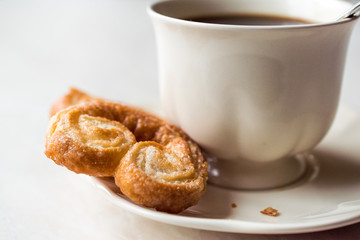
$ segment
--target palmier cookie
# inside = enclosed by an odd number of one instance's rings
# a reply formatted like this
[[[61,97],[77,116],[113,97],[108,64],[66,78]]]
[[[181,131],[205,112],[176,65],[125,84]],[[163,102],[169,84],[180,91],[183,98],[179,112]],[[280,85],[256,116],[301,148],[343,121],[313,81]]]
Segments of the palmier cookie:
[[[77,105],[83,103],[95,102],[102,101],[101,99],[90,96],[87,94],[75,88],[71,88],[68,94],[67,94],[60,98],[53,104],[52,105],[50,111],[50,116],[54,115],[61,110],[62,110],[70,106]]]
[[[100,170],[107,173],[112,172],[116,183],[120,188],[122,192],[136,203],[162,211],[173,212],[179,212],[192,205],[196,204],[206,188],[207,172],[207,165],[199,147],[180,129],[169,124],[157,117],[138,109],[97,99],[92,99],[88,96],[92,103],[71,107],[55,115],[50,122],[59,122],[62,117],[70,112],[80,112],[97,120],[105,119],[109,124],[115,122],[123,125],[127,130],[133,133],[138,143],[134,144],[128,133],[124,133],[122,139],[127,139],[123,148],[119,148],[117,158],[120,163],[114,173],[113,164],[107,164],[108,157],[89,160],[98,164],[89,164],[90,168],[84,166],[78,161],[73,161],[70,153],[56,154],[57,149],[72,149],[67,147],[63,140],[51,140],[56,133],[57,124],[52,123],[49,129],[46,147],[46,154],[56,162],[67,167],[71,170],[82,169],[79,172],[94,176],[105,176],[105,174],[98,174],[93,166],[109,166],[109,168],[101,167]],[[94,149],[99,153],[98,156],[102,155],[102,147]],[[120,149],[129,149],[124,157],[121,157],[124,151]],[[93,171],[85,172],[89,169],[95,170],[95,175]],[[82,149],[83,155],[87,152]],[[62,139],[57,135],[56,139]],[[79,153],[78,149],[73,152]],[[56,161],[53,156],[58,157]],[[64,130],[58,133],[63,134]],[[97,126],[102,125],[98,122]],[[98,128],[99,132],[103,130]]]
[[[45,154],[56,163],[64,166],[72,171],[98,177],[113,176],[116,169],[121,159],[136,141],[135,136],[122,124],[111,119],[111,114],[95,103],[95,105],[88,106],[84,105],[74,106],[61,111],[51,118],[46,138]]]
[[[197,170],[191,160],[191,155],[189,147],[185,141],[181,138],[176,138],[171,142],[165,146],[152,141],[146,142],[138,142],[130,149],[120,163],[115,175],[115,181],[123,193],[135,202],[148,207],[155,207],[157,210],[171,212],[179,212],[197,203],[199,199],[205,190],[205,179]]]

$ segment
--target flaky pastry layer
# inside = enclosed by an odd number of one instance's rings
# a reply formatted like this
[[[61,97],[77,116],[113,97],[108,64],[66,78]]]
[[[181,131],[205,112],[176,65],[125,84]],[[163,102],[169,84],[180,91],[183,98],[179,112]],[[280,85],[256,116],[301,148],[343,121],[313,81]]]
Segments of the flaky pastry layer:
[[[121,159],[136,141],[135,136],[122,124],[112,119],[111,114],[100,105],[96,103],[91,103],[88,105],[83,105],[73,106],[59,112],[51,118],[46,138],[45,154],[56,163],[64,166],[72,171],[98,177],[113,176],[115,171]]]
[[[207,164],[198,145],[194,142],[179,128],[170,124],[158,117],[136,108],[95,98],[73,88],[69,93],[53,105],[51,114],[55,116],[51,118],[46,140],[46,147],[45,154],[57,163],[77,173],[82,173],[93,176],[113,176],[117,185],[125,195],[136,203],[162,211],[177,213],[197,203],[201,196],[206,191],[207,171]]]

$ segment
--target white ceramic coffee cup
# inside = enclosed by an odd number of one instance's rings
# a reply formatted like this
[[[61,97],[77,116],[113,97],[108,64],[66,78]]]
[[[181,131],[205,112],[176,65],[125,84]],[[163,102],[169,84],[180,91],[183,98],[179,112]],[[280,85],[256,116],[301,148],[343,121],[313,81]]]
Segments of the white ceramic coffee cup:
[[[161,99],[164,115],[172,122],[180,126],[216,160],[210,161],[210,180],[217,184],[228,187],[248,189],[259,189],[280,186],[296,180],[303,173],[304,166],[297,156],[314,148],[326,134],[334,118],[337,108],[348,41],[356,18],[338,22],[334,21],[351,6],[347,3],[335,0],[231,0],[214,1],[181,0],[154,3],[148,10],[154,25],[157,43]],[[316,24],[284,26],[242,26],[202,23],[184,20],[196,16],[220,15],[223,14],[257,14],[285,16],[307,20]]]

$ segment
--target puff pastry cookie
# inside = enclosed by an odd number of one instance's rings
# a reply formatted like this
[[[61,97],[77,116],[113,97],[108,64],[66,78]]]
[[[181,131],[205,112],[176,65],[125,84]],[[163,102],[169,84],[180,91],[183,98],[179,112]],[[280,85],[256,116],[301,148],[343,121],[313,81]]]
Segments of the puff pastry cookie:
[[[207,164],[198,145],[194,142],[179,128],[170,124],[158,117],[136,108],[95,98],[73,88],[69,93],[53,105],[51,114],[56,114],[51,118],[46,138],[45,154],[56,163],[64,166],[72,171],[98,177],[113,176],[116,184],[125,195],[137,204],[163,211],[177,213],[197,203],[206,190],[207,172]]]

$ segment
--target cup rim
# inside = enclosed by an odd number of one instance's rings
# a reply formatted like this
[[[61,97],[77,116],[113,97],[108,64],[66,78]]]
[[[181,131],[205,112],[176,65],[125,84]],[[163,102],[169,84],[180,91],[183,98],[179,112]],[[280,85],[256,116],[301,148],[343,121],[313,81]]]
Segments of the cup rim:
[[[159,0],[154,2],[147,7],[147,11],[150,17],[155,17],[170,22],[175,23],[179,25],[187,26],[200,27],[208,29],[230,29],[234,30],[238,29],[257,30],[262,29],[266,30],[277,29],[297,29],[310,28],[330,26],[344,24],[355,21],[360,17],[360,15],[354,16],[352,18],[348,18],[337,21],[336,20],[327,22],[313,23],[308,23],[293,25],[237,25],[225,24],[211,23],[197,22],[189,20],[174,17],[163,14],[155,10],[155,7],[162,4],[173,2],[193,2],[196,0],[163,0]],[[336,2],[340,2],[349,6],[349,8],[353,5],[348,2],[337,0],[332,0]],[[197,0],[195,1],[200,2],[202,0]],[[217,0],[209,0],[215,2]],[[271,14],[268,15],[271,16]]]

